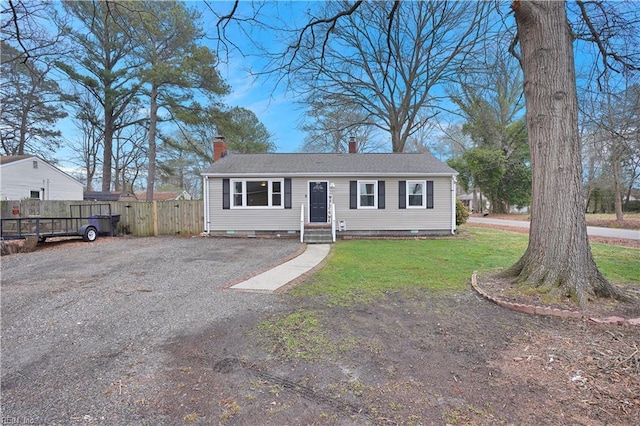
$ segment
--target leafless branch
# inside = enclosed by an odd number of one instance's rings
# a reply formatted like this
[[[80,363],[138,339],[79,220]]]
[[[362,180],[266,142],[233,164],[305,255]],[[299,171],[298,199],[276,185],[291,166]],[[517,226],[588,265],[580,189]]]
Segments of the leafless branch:
[[[227,14],[220,16],[217,21],[216,26],[218,28],[222,27],[224,30],[228,24],[234,17],[238,8],[239,2],[239,0],[236,0],[233,5],[231,11]],[[210,10],[212,10],[211,6],[208,2],[207,5],[208,6]]]
[[[522,68],[522,60],[519,54],[516,50],[516,47],[518,43],[518,38],[517,33],[513,38],[509,46],[508,51],[511,55],[515,57]]]
[[[586,7],[586,3],[582,0],[575,0],[580,12],[581,16],[588,30],[589,37],[581,36],[585,40],[595,43],[600,54],[603,68],[598,77],[598,83],[600,86],[600,80],[608,70],[617,73],[621,71],[613,65],[617,64],[621,66],[623,70],[634,71],[640,71],[640,66],[635,64],[626,57],[618,53],[610,48],[606,35],[597,29]],[[611,30],[614,24],[610,24],[607,20],[607,13],[600,2],[587,2],[594,5],[601,10],[605,21],[603,28]]]
[[[16,7],[13,0],[9,0],[9,9],[12,15],[11,20],[13,22],[16,39],[17,42],[20,46],[25,56],[22,62],[26,63],[31,57],[29,50],[24,44],[22,38],[20,28],[18,21],[18,17]]]
[[[328,18],[315,19],[306,24],[300,31],[298,39],[296,43],[289,47],[289,51],[293,50],[294,53],[291,58],[291,63],[295,58],[308,31],[314,34],[314,29],[318,26],[324,24],[330,24],[329,28],[325,33],[324,39],[322,45],[322,57],[323,57],[332,31],[334,30],[340,18],[352,15],[360,6],[364,0],[357,0],[348,10],[343,10]],[[315,41],[315,34],[312,39]]]

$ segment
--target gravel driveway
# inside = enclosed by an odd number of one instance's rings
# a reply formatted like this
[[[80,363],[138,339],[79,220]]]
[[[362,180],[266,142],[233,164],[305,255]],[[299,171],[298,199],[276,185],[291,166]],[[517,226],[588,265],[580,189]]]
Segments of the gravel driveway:
[[[122,393],[126,377],[152,377],[166,357],[162,348],[181,336],[195,334],[215,323],[222,324],[237,316],[279,310],[286,296],[244,293],[225,290],[225,286],[244,277],[263,270],[296,253],[302,246],[295,240],[180,238],[105,238],[92,243],[69,241],[33,252],[2,257],[1,274],[2,424],[89,424],[93,423],[130,424],[141,421],[134,407],[102,396],[109,393]],[[129,395],[144,391],[144,380],[139,380],[138,389],[125,389]]]

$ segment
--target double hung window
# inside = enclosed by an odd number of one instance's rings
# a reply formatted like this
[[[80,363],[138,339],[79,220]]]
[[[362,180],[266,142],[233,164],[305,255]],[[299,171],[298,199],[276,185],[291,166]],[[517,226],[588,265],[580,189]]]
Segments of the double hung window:
[[[283,179],[266,179],[264,180],[231,180],[232,196],[232,207],[237,208],[263,208],[267,207],[274,208],[283,208],[282,199]]]
[[[358,181],[358,208],[377,208],[377,181]]]
[[[434,181],[426,180],[410,180],[408,181],[400,180],[398,189],[399,197],[399,209],[415,208],[416,209],[420,208],[433,209],[434,207]]]
[[[426,201],[425,192],[425,181],[407,181],[407,208],[425,208],[425,199]]]

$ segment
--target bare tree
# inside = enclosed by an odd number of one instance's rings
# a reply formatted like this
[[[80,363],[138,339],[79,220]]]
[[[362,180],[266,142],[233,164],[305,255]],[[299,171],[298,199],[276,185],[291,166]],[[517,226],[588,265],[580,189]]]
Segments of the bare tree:
[[[55,7],[53,1],[49,0],[30,1],[26,0],[9,0],[3,3],[0,12],[0,25],[3,41],[14,48],[16,54],[12,55],[11,61],[20,62],[26,65],[42,62],[48,62],[53,57],[64,53],[64,44],[62,43],[63,31],[59,28],[47,24],[51,19]]]
[[[114,189],[118,191],[134,191],[136,184],[140,179],[147,167],[147,156],[148,128],[144,125],[136,125],[134,126],[117,126],[113,141],[114,145],[113,167],[114,173]],[[137,115],[137,111],[131,110],[126,113],[135,116]],[[125,114],[122,120],[128,120]]]
[[[326,102],[322,99],[312,99],[308,100],[309,107],[306,113],[308,121],[300,127],[307,133],[302,149],[306,152],[324,152],[343,153],[349,151],[349,141],[354,137],[357,152],[377,151],[383,148],[385,144],[380,140],[381,136],[374,133],[375,128],[367,122],[368,113],[357,104],[344,102]],[[342,95],[335,95],[332,97],[342,97]]]
[[[96,99],[90,93],[85,93],[72,96],[76,100],[77,108],[74,117],[73,122],[80,135],[80,140],[72,141],[68,144],[76,154],[76,161],[72,161],[84,170],[86,181],[85,187],[86,191],[93,191],[93,182],[99,167],[99,154],[103,143],[104,131],[102,127],[101,115],[102,113],[101,108]]]
[[[36,2],[29,2],[21,0],[11,0],[3,3],[0,11],[2,39],[0,50],[1,54],[1,72],[3,77],[0,84],[0,139],[3,152],[8,155],[20,155],[26,153],[36,154],[49,159],[61,143],[60,132],[55,129],[56,123],[67,115],[60,103],[61,90],[57,83],[51,76],[52,65],[55,59],[63,53],[63,45],[60,41],[61,34],[55,31],[55,27],[46,24],[51,21],[52,2],[48,1]]]
[[[605,167],[608,171],[607,175],[611,177],[611,188],[613,195],[614,209],[618,223],[623,220],[623,199],[626,187],[633,187],[636,176],[636,162],[637,156],[638,125],[640,118],[640,85],[634,85],[629,80],[628,75],[612,79],[610,74],[601,78],[603,91],[596,93],[590,92],[583,101],[582,114],[587,124],[586,128],[588,145],[596,146],[597,150],[586,151],[595,157],[594,161],[599,158],[606,159]]]
[[[408,138],[427,123],[438,103],[434,88],[438,85],[451,80],[457,72],[464,57],[470,53],[483,30],[489,8],[482,2],[458,2],[432,1],[428,2],[396,2],[390,11],[377,3],[363,3],[354,11],[339,21],[325,23],[303,33],[296,45],[298,49],[286,69],[293,79],[292,88],[335,107],[345,104],[355,104],[367,112],[366,118],[358,124],[375,126],[390,135],[393,152],[403,152]],[[344,3],[328,2],[326,15],[338,15]]]

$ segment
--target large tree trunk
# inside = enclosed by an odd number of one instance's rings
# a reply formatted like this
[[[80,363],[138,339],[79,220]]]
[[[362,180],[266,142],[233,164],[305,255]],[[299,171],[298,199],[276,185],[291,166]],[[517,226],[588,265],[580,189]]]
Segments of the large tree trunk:
[[[401,137],[401,125],[394,119],[390,127],[390,131],[392,146],[392,153],[400,153],[404,152],[404,143]]]
[[[156,141],[157,119],[158,103],[157,105],[158,88],[156,84],[152,83],[150,98],[149,144],[148,149],[148,169],[147,184],[146,201],[153,201],[156,165]]]
[[[103,150],[102,169],[102,181],[101,190],[108,193],[111,189],[112,175],[112,163],[113,149],[112,151],[113,142],[114,128],[115,126],[113,114],[113,107],[105,105],[105,117],[104,140]]]
[[[528,248],[523,256],[508,272],[516,276],[521,284],[534,287],[554,298],[571,297],[583,308],[590,296],[618,297],[617,292],[599,272],[592,255],[588,239],[582,192],[582,174],[581,153],[577,123],[577,102],[572,34],[567,21],[564,1],[516,1],[512,5],[516,19],[523,71],[529,141],[531,154],[533,184],[532,188],[531,223]]]

